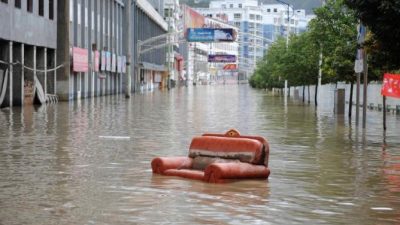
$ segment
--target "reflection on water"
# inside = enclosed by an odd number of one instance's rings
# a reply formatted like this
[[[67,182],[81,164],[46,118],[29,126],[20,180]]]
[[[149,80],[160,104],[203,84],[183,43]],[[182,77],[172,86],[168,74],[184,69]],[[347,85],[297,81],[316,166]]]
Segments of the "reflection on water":
[[[112,96],[37,108],[33,107],[0,109],[0,224],[219,224],[400,224],[400,190],[400,154],[398,134],[400,123],[399,116],[388,115],[388,131],[384,137],[382,130],[382,115],[378,112],[368,111],[367,130],[356,127],[354,122],[343,116],[333,116],[330,110],[322,107],[317,108],[288,99],[286,106],[283,98],[268,96],[265,92],[251,89],[246,86],[227,85],[223,86],[202,86],[191,88],[176,89],[169,92],[157,92],[145,95],[134,95],[128,101],[122,96]],[[272,173],[268,181],[250,180],[218,185],[177,178],[153,175],[150,168],[150,160],[156,156],[186,155],[192,137],[205,132],[224,132],[231,128],[237,128],[241,133],[266,136],[271,146],[270,165]]]

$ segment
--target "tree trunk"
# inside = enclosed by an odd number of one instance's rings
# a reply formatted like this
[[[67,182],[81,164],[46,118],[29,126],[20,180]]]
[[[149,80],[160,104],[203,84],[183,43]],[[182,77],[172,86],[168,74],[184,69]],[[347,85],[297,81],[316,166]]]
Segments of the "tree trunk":
[[[318,82],[315,87],[315,106],[319,105],[318,104],[317,100],[318,96]]]
[[[310,85],[308,85],[308,104],[310,104]]]
[[[303,97],[302,100],[304,104],[305,101],[305,85],[303,85]]]
[[[353,86],[354,82],[352,80],[351,82],[350,90],[349,103],[349,108],[348,117],[351,118],[352,114],[352,108],[353,92]]]

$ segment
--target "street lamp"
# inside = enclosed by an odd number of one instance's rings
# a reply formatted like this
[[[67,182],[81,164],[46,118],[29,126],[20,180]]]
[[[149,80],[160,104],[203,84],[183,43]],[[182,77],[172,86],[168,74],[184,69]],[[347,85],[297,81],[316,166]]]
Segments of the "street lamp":
[[[278,2],[282,4],[287,5],[287,26],[286,43],[286,49],[288,49],[289,39],[290,22],[290,4],[281,0],[275,0]],[[285,98],[287,95],[287,85],[288,83],[286,79],[284,85],[285,90],[284,88],[285,94]],[[280,80],[280,77],[279,78]]]
[[[286,48],[288,48],[289,41],[289,37],[290,21],[290,15],[289,17],[290,11],[290,4],[280,0],[275,0],[278,2],[282,4],[287,5],[287,27],[286,42]]]

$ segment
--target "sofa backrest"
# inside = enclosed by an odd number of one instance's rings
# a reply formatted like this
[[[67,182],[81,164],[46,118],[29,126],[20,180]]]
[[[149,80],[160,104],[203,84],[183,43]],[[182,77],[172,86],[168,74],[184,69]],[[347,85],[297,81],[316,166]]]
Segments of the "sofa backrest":
[[[264,144],[258,140],[249,138],[237,137],[206,136],[202,136],[193,138],[189,150],[189,157],[194,158],[198,156],[212,157],[216,157],[226,159],[235,159],[248,163],[262,165],[260,164],[265,164],[265,160],[266,154]]]

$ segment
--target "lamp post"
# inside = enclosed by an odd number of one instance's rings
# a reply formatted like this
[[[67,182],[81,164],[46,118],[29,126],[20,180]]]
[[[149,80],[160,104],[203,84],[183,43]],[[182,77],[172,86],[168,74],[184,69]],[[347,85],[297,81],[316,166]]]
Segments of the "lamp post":
[[[278,2],[282,4],[287,6],[287,27],[286,42],[286,48],[288,48],[289,41],[289,37],[290,21],[290,4],[280,0],[275,0]]]
[[[286,42],[286,49],[288,49],[290,28],[290,4],[286,2],[279,0],[275,0],[278,2],[287,6],[287,25]],[[285,98],[288,95],[287,90],[288,83],[286,79],[284,84]]]

